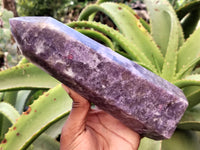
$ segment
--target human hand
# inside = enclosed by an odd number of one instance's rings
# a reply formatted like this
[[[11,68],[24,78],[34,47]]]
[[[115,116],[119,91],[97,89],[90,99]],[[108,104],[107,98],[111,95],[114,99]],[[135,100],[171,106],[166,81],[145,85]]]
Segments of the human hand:
[[[140,139],[139,134],[131,130],[120,122],[120,121],[116,119],[107,113],[101,110],[97,109],[90,109],[90,103],[85,99],[75,92],[67,87],[63,85],[63,87],[73,100],[73,104],[71,112],[62,130],[61,137],[61,141],[60,150],[137,150],[139,145]]]

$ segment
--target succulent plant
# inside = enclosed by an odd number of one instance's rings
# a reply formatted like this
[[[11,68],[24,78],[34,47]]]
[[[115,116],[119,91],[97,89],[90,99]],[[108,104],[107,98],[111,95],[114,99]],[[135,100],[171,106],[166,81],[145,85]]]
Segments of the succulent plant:
[[[199,20],[199,16],[200,0],[193,1],[175,10],[167,0],[144,0],[150,16],[150,24],[147,23],[134,12],[131,8],[126,5],[121,3],[103,2],[106,0],[99,0],[96,4],[88,5],[79,16],[79,20],[66,25],[74,28],[92,38],[96,39],[117,52],[134,61],[172,83],[182,89],[189,102],[189,106],[182,119],[179,123],[177,129],[170,140],[156,141],[146,138],[142,138],[139,150],[167,150],[171,149],[182,150],[186,150],[190,149],[195,150],[199,150],[199,136],[196,131],[200,131],[200,117],[199,113],[200,109],[199,105],[200,99],[200,73],[198,64],[200,60],[200,45],[198,39],[200,39],[200,28],[195,28]],[[71,109],[71,100],[67,95],[60,85],[59,82],[32,64],[23,59],[17,66],[0,72],[0,90],[1,92],[0,97],[3,101],[0,104],[0,110],[10,121],[0,119],[0,129],[2,141],[0,148],[5,149],[32,149],[38,146],[41,139],[47,146],[49,142],[57,148],[53,149],[59,149],[59,143],[51,142],[60,134],[63,123]],[[98,10],[107,15],[116,25],[116,30],[110,27],[101,23],[93,22],[94,15]],[[34,93],[40,90],[48,90],[36,100],[28,107],[27,111],[23,112],[24,107]],[[8,133],[6,130],[10,125]]]
[[[3,61],[0,61],[0,68],[6,65],[7,66],[13,66],[17,64],[19,57],[17,54],[17,46],[14,42],[11,37],[11,34],[9,22],[9,18],[11,18],[13,17],[13,13],[12,12],[5,9],[3,9],[0,5],[0,57]],[[4,65],[3,63],[4,62]]]

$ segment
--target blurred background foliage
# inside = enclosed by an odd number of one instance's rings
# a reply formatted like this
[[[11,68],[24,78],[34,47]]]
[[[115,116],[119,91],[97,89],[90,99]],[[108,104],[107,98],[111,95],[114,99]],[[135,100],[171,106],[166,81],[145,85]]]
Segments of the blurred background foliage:
[[[17,54],[17,48],[16,44],[11,36],[9,24],[9,18],[11,18],[13,17],[13,13],[12,12],[2,8],[1,6],[0,8],[0,42],[0,68],[3,67],[13,66],[16,65],[19,60],[19,56]],[[10,63],[5,63],[5,62],[9,62]]]
[[[17,10],[20,16],[51,16],[63,22],[67,22],[71,20],[76,20],[77,17],[82,9],[89,3],[93,2],[95,0],[36,0],[32,1],[26,0],[17,0]]]

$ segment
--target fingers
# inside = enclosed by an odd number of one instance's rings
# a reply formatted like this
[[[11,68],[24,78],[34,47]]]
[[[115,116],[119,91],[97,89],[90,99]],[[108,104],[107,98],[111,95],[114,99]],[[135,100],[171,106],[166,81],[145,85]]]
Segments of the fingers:
[[[85,129],[86,119],[88,112],[90,108],[90,103],[84,98],[69,88],[64,85],[62,86],[72,99],[73,101],[72,109],[68,118],[63,128],[64,131],[62,132],[67,132],[73,134],[79,133],[83,131]]]

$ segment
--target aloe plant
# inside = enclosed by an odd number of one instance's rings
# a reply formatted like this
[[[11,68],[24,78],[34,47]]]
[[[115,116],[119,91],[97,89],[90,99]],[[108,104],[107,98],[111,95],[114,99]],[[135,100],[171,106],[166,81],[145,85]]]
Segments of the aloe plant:
[[[199,22],[199,16],[195,15],[200,11],[200,0],[193,1],[175,10],[171,4],[166,0],[145,0],[150,19],[150,25],[141,18],[128,6],[121,3],[105,2],[109,0],[99,0],[94,4],[88,5],[81,13],[78,21],[72,22],[67,25],[103,43],[115,51],[128,58],[134,61],[172,83],[182,89],[189,102],[189,106],[171,139],[160,141],[154,141],[147,138],[142,138],[139,150],[167,150],[171,149],[182,150],[198,150],[200,146],[198,140],[199,136],[196,131],[200,131],[200,105],[198,105],[200,101],[200,72],[198,66],[200,59],[200,44],[197,39],[200,39],[200,28],[196,28],[197,22]],[[61,86],[59,82],[29,62],[24,58],[18,65],[9,69],[0,72],[0,99],[4,100],[0,104],[0,111],[5,117],[0,119],[0,124],[1,140],[0,149],[10,149],[14,150],[23,149],[37,149],[43,140],[46,145],[46,149],[50,149],[50,144],[55,149],[59,149],[59,143],[53,140],[60,134],[62,126],[71,108],[71,100]],[[93,20],[96,12],[100,11],[109,17],[116,26],[117,30],[99,22],[99,24]],[[30,96],[37,95],[34,101],[24,113],[24,108],[30,100]],[[38,90],[48,91],[38,97]],[[190,30],[186,24],[191,26]],[[194,20],[190,19],[194,16]],[[10,127],[8,132],[6,130]]]

